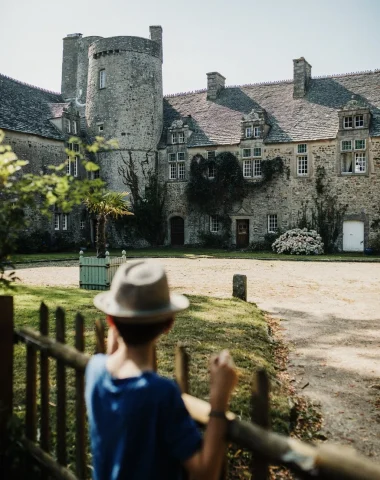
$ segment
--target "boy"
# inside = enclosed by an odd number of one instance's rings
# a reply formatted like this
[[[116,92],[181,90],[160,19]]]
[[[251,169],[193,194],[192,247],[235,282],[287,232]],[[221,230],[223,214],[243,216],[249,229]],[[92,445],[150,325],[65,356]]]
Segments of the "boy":
[[[212,360],[210,366],[211,383],[210,390],[211,412],[203,443],[196,426],[185,408],[179,389],[173,381],[161,377],[154,372],[154,346],[158,337],[172,328],[175,313],[188,308],[190,302],[182,295],[170,293],[165,272],[160,265],[143,261],[135,261],[122,265],[115,274],[110,291],[99,294],[94,299],[95,306],[106,314],[110,327],[108,341],[107,355],[94,355],[86,368],[86,389],[85,394],[89,419],[94,472],[93,480],[176,480],[180,478],[181,467],[185,467],[192,479],[218,480],[225,453],[226,420],[224,415],[227,409],[231,393],[236,383],[236,374],[231,357],[226,350]]]

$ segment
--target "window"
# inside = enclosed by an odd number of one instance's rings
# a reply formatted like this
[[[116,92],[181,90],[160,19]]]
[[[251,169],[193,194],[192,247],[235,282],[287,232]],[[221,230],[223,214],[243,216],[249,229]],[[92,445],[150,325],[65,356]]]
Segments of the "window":
[[[85,221],[81,220],[83,221],[80,221],[80,228],[81,230],[85,229]]]
[[[307,144],[299,144],[297,147],[297,153],[300,154],[307,153]]]
[[[79,157],[77,156],[76,155],[72,163],[73,168],[72,175],[75,177],[79,176],[78,175],[78,165]]]
[[[252,177],[252,160],[244,160],[243,163],[243,176],[246,177]]]
[[[68,143],[67,146],[68,150],[72,151],[79,152],[79,144],[77,143]]]
[[[215,178],[216,174],[216,167],[214,162],[213,162],[209,164],[208,169],[208,178],[211,179]]]
[[[60,216],[59,214],[55,214],[54,217],[54,230],[59,230],[60,228]]]
[[[243,149],[243,155],[242,153],[243,158],[250,158],[251,156],[251,149]]]
[[[256,177],[261,177],[262,173],[261,163],[261,159],[256,159],[258,160],[253,160],[253,176]]]
[[[343,128],[347,129],[348,128],[352,128],[353,126],[353,120],[352,116],[348,116],[343,118]]]
[[[104,131],[104,124],[98,124],[98,132],[101,133]]]
[[[67,159],[66,170],[66,175],[71,175],[71,159],[68,155]]]
[[[358,128],[364,127],[364,116],[362,115],[356,115],[355,118],[355,127]]]
[[[254,138],[258,138],[261,137],[261,127],[254,127],[253,130],[253,136]]]
[[[68,216],[67,214],[63,214],[62,217],[62,230],[67,230],[68,228]]]
[[[177,179],[177,164],[175,163],[169,165],[169,179],[174,180],[172,179]]]
[[[352,149],[352,141],[350,140],[343,140],[341,143],[341,151],[351,151]]]
[[[308,160],[307,156],[298,156],[297,159],[297,174],[300,176],[304,176],[308,175]]]
[[[268,216],[268,233],[274,233],[278,230],[277,214],[271,214],[269,215]]]
[[[170,153],[168,156],[168,161],[171,162],[175,162],[176,160],[176,154],[174,153]]]
[[[178,135],[178,143],[184,143],[184,132],[179,132]]]
[[[95,171],[88,172],[88,178],[92,180],[99,179],[100,177],[100,169],[99,169]]]
[[[252,136],[252,127],[246,127],[245,130],[245,137],[247,138],[251,138]]]
[[[178,143],[178,135],[175,131],[175,133],[172,133],[172,143]]]
[[[183,163],[179,163],[177,164],[178,168],[178,179],[181,180],[185,179],[185,164]]]
[[[106,84],[106,74],[105,69],[103,69],[99,71],[99,89],[101,89],[105,88]]]
[[[261,147],[255,147],[253,150],[253,157],[261,157],[262,151]]]
[[[212,160],[215,159],[216,153],[215,151],[207,151],[207,158],[208,160]]]
[[[178,152],[177,155],[177,161],[184,161],[185,159],[185,153],[183,152]]]
[[[176,180],[176,179],[180,180],[184,180],[185,178],[185,163],[173,163],[169,164],[169,179],[172,180]]]
[[[355,140],[355,150],[365,150],[366,146],[366,142],[364,138],[363,140]]]
[[[72,132],[75,134],[77,134],[77,123],[76,121],[72,121]]]
[[[364,152],[359,152],[361,153],[355,153],[355,173],[365,173],[366,171],[366,157]]]
[[[65,128],[67,133],[71,133],[71,123],[69,119],[65,119]]]
[[[210,232],[214,233],[218,233],[219,231],[220,226],[219,225],[219,220],[218,216],[210,216]]]

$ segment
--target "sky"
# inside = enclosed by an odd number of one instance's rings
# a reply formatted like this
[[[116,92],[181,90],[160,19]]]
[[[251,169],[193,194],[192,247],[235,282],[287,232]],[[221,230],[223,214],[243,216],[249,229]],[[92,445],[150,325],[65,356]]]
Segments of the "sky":
[[[293,59],[303,56],[312,66],[312,76],[317,76],[380,69],[380,0],[230,0],[63,0],[17,0],[4,2],[0,6],[1,23],[0,36],[0,73],[33,85],[59,92],[61,80],[62,38],[71,33],[81,33],[85,36],[96,35],[104,37],[129,35],[149,38],[149,25],[161,25],[163,29],[163,46],[164,58],[163,71],[164,93],[177,93],[206,88],[206,72],[219,71],[226,79],[226,85],[233,85],[290,79],[293,75]]]

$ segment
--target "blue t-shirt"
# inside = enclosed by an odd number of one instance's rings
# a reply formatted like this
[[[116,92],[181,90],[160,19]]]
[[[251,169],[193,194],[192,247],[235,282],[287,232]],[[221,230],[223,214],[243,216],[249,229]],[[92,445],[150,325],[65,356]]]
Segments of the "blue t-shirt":
[[[106,368],[107,356],[98,354],[91,358],[86,369],[86,384],[85,395],[90,427],[91,446],[93,457],[93,480],[179,480],[181,470],[181,463],[192,456],[201,447],[201,439],[198,429],[186,409],[177,386],[173,381],[161,377],[153,372],[144,372],[141,376],[123,379],[114,379]]]

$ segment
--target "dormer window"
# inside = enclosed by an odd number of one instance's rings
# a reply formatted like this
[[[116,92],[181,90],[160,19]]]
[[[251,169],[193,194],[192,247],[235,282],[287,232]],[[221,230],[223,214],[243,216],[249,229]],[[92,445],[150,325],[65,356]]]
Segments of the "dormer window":
[[[347,116],[343,117],[343,128],[345,129],[358,128],[363,128],[364,126],[364,115],[356,115],[354,116]]]
[[[69,119],[65,119],[65,128],[67,133],[71,133],[71,123]]]
[[[355,126],[356,128],[360,128],[364,127],[364,116],[362,115],[356,115],[355,118]]]
[[[247,138],[251,138],[252,136],[253,130],[252,132],[252,127],[250,126],[251,127],[246,127],[245,132],[245,137]]]
[[[347,116],[343,118],[343,126],[345,129],[352,128],[353,126],[353,117],[351,116]]]
[[[105,69],[103,69],[99,71],[99,89],[101,89],[105,88],[106,84],[106,73]]]
[[[172,134],[172,142],[173,144],[178,143],[184,143],[184,132],[175,132],[173,133]]]
[[[260,138],[261,136],[261,127],[258,126],[253,128],[253,137],[256,138]]]

